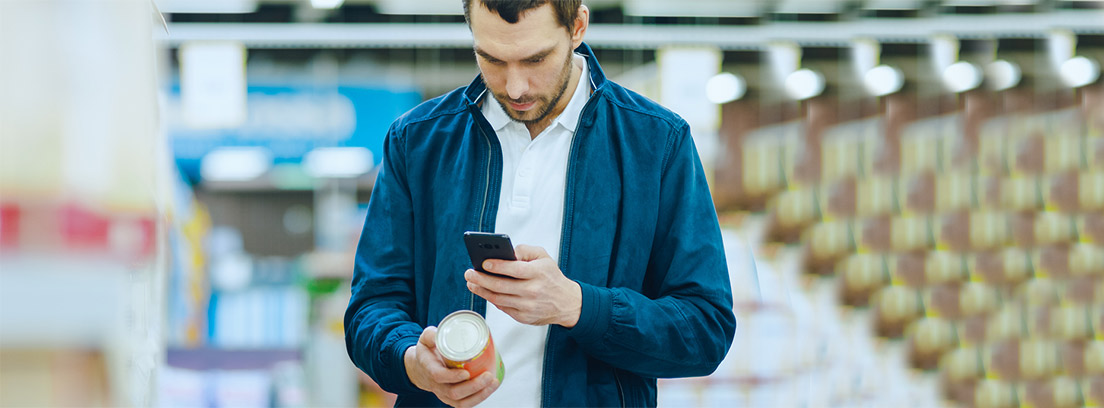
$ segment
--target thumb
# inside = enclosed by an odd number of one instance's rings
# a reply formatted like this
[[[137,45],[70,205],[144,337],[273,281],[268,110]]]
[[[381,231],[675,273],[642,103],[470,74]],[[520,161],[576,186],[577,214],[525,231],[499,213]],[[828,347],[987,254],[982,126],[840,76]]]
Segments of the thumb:
[[[519,261],[533,261],[542,258],[548,258],[551,256],[542,247],[527,245],[517,245],[514,252]]]
[[[423,331],[423,332],[419,338],[419,343],[420,343],[431,349],[435,347],[435,339],[437,332],[437,328],[434,326],[427,326]]]

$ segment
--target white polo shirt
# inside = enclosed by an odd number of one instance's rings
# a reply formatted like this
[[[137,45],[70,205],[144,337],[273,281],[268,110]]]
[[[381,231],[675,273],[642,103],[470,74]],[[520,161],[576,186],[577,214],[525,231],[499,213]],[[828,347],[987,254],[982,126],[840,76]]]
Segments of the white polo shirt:
[[[514,245],[524,244],[542,247],[558,262],[562,226],[567,164],[573,137],[583,107],[589,98],[591,86],[585,58],[575,54],[573,63],[582,65],[582,73],[577,86],[564,110],[552,123],[535,138],[531,138],[526,126],[509,118],[497,100],[487,93],[481,111],[495,130],[502,148],[503,166],[501,190],[495,232],[509,234]],[[496,346],[502,357],[506,371],[503,383],[480,407],[540,407],[541,383],[548,326],[521,325],[488,301],[486,319]]]

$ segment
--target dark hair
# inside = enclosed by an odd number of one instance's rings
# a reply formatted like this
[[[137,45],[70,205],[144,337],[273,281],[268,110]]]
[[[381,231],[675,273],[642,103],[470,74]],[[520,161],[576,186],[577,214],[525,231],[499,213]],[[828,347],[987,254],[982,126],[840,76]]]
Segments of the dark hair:
[[[577,17],[582,0],[463,0],[463,6],[465,19],[470,26],[471,6],[472,2],[479,2],[488,10],[495,12],[504,20],[511,24],[517,23],[521,14],[549,3],[552,4],[558,22],[570,32]]]

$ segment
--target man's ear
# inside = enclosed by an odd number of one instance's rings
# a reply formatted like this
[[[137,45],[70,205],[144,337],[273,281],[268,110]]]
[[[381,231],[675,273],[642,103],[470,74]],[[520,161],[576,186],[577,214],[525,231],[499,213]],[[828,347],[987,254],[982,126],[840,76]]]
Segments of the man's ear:
[[[571,33],[572,49],[574,49],[580,46],[582,42],[589,25],[589,8],[585,5],[580,5],[577,15],[572,27]]]

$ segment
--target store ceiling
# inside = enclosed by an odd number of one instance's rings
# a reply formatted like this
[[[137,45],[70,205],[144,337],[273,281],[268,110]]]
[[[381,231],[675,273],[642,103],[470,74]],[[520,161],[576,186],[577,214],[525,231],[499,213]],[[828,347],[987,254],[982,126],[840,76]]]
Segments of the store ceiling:
[[[994,9],[999,12],[1003,9],[1023,11],[1025,7],[1029,10],[1044,10],[1056,8],[1101,8],[1101,2],[1097,0],[779,0],[705,0],[683,1],[659,0],[584,0],[585,4],[595,11],[617,9],[626,16],[669,17],[768,17],[780,14],[835,14],[856,11],[895,10],[936,10],[953,13],[961,12],[976,13],[976,8]],[[266,6],[279,6],[299,8],[314,8],[312,2],[320,7],[324,4],[339,4],[332,12],[346,8],[371,7],[375,13],[390,15],[458,15],[462,13],[460,0],[199,0],[152,0],[164,13],[251,13],[261,11]]]
[[[931,35],[942,33],[966,38],[1043,37],[1055,29],[1082,34],[1104,34],[1104,2],[1068,0],[709,0],[678,1],[664,0],[583,0],[592,8],[589,42],[592,46],[614,49],[651,49],[664,44],[712,44],[727,50],[752,49],[773,41],[789,41],[809,45],[845,45],[857,38],[902,42],[928,40]],[[463,48],[470,45],[470,34],[463,20],[460,0],[346,0],[334,9],[318,8],[311,3],[330,0],[152,0],[167,17],[170,33],[163,38],[173,45],[196,40],[237,40],[251,48]]]

